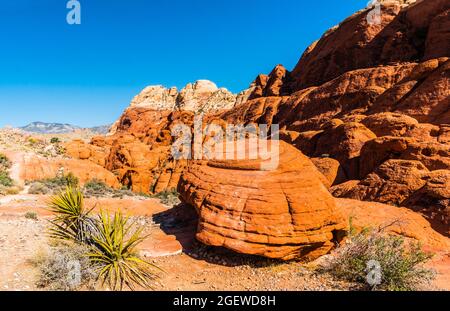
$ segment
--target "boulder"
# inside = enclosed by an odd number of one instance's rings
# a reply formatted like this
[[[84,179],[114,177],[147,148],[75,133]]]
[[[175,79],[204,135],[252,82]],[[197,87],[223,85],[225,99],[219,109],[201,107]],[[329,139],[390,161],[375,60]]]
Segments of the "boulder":
[[[419,122],[415,119],[406,115],[398,113],[384,112],[386,113],[379,113],[370,115],[364,119],[361,123],[363,124],[373,132],[379,137],[384,136],[388,136],[403,137],[407,133],[418,126]]]
[[[426,217],[437,231],[445,235],[450,237],[450,170],[436,170],[428,174],[428,178],[426,184],[421,188],[412,194],[408,199],[404,201],[402,205],[422,214]]]
[[[385,136],[367,142],[362,148],[360,154],[360,177],[363,178],[368,174],[374,171],[377,167],[388,159],[393,159],[416,160],[422,162],[429,170],[450,169],[450,145],[436,142],[420,142],[411,137],[401,137]]]
[[[336,184],[339,184],[347,180],[347,178],[339,162],[331,158],[311,158],[311,160],[317,168],[326,178],[328,182],[327,184],[328,188]]]
[[[429,171],[421,162],[408,160],[398,160],[392,159],[385,162],[381,165],[372,173],[362,180],[354,187],[344,194],[345,197],[365,201],[375,201],[399,206],[416,191],[423,187],[427,182]]]
[[[348,180],[348,181],[332,186],[330,189],[331,194],[335,197],[339,198],[343,198],[348,197],[348,193],[360,183],[360,180]]]
[[[360,155],[360,151],[366,142],[376,138],[375,134],[363,125],[359,123],[355,123],[351,122],[342,124],[335,127],[331,127],[323,132],[317,142],[315,153],[315,156],[326,154],[339,161],[344,168],[346,174],[350,179],[358,177],[358,158]]]
[[[341,230],[346,229],[343,220],[336,211],[334,200],[322,183],[320,174],[310,160],[295,148],[281,141],[279,147],[279,166],[270,170],[261,170],[262,165],[267,165],[268,159],[278,156],[272,143],[269,149],[269,157],[261,156],[257,159],[195,161],[189,164],[180,181],[178,190],[183,201],[195,207],[199,215],[199,223],[197,235],[198,240],[208,245],[225,247],[241,253],[256,255],[285,260],[294,259],[313,259],[330,251]]]

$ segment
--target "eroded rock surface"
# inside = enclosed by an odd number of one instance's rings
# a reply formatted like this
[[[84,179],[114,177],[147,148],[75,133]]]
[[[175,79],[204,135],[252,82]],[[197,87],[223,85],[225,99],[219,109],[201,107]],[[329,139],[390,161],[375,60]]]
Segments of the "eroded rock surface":
[[[340,230],[345,229],[345,223],[336,210],[334,200],[322,183],[320,174],[310,160],[294,147],[282,142],[280,146],[280,164],[278,168],[269,171],[261,170],[261,160],[217,160],[194,162],[190,164],[182,177],[178,189],[183,200],[196,208],[199,214],[199,223],[197,239],[208,245],[227,247],[238,252],[282,259],[305,258],[311,259],[327,253],[333,246],[333,241],[338,238]]]

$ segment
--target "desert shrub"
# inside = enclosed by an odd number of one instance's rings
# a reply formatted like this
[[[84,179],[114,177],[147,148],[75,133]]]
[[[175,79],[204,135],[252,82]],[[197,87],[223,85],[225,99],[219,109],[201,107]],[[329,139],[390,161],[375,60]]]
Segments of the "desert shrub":
[[[85,184],[84,187],[84,194],[88,197],[92,196],[95,197],[100,197],[107,196],[112,194],[116,191],[110,187],[103,182],[103,181],[95,179],[93,179]]]
[[[52,198],[49,208],[56,216],[51,222],[50,235],[56,239],[71,243],[78,243],[90,249],[86,254],[90,264],[97,274],[97,278],[103,286],[106,282],[114,290],[122,290],[124,286],[133,289],[137,286],[147,288],[151,287],[151,282],[157,275],[151,270],[156,267],[138,257],[135,248],[145,239],[142,235],[143,228],[130,221],[118,211],[113,217],[102,211],[97,218],[91,216],[92,209],[88,210],[84,208],[84,202],[83,193],[79,190],[68,187],[65,191]]]
[[[170,189],[172,190],[167,190],[151,196],[154,198],[156,198],[160,200],[163,204],[168,205],[175,205],[180,203],[179,197],[179,193],[174,189]]]
[[[8,195],[8,194],[10,190],[10,188],[2,185],[0,183],[0,194],[1,196]]]
[[[7,192],[12,190],[7,188],[12,187],[14,186],[14,182],[12,178],[9,175],[8,169],[11,167],[11,163],[9,159],[5,155],[0,153],[0,186],[2,186],[1,193],[1,194],[5,195],[6,194],[12,194]]]
[[[414,290],[421,284],[431,281],[434,276],[434,272],[422,266],[433,256],[424,252],[418,242],[414,242],[406,243],[403,237],[385,234],[382,230],[365,229],[360,233],[349,236],[346,244],[336,250],[336,254],[326,263],[319,270],[329,273],[337,278],[360,284],[362,289],[397,291],[405,291]],[[372,278],[372,282],[369,282],[369,278]]]
[[[7,156],[1,153],[0,154],[0,168],[3,168],[5,170],[10,168],[11,167],[11,163]]]
[[[137,245],[145,239],[142,235],[143,228],[139,226],[134,222],[130,222],[128,217],[124,217],[119,211],[111,218],[109,214],[102,212],[99,216],[99,234],[94,239],[95,246],[89,255],[91,260],[99,274],[99,279],[103,284],[107,283],[110,288],[114,290],[122,290],[124,285],[133,290],[137,286],[145,288],[151,288],[151,281],[155,279],[156,275],[152,270],[157,269],[155,266],[138,257],[136,249]]]
[[[52,144],[56,144],[61,142],[59,138],[57,137],[53,137],[52,139],[51,137],[50,143]]]
[[[53,178],[49,178],[36,181],[29,183],[30,187],[28,193],[31,194],[46,194],[50,193],[57,194],[65,190],[66,187],[77,188],[79,184],[79,179],[72,173],[68,173],[67,175],[57,176]]]
[[[32,211],[29,211],[25,213],[24,217],[27,219],[37,220],[38,218],[38,216],[36,212]]]
[[[68,174],[62,177],[62,178],[65,182],[68,187],[78,187],[79,183],[79,180],[73,173],[69,172]]]
[[[10,177],[7,171],[1,170],[0,171],[0,185],[7,187],[12,187],[14,184],[13,180]]]
[[[97,275],[93,269],[89,259],[86,255],[90,250],[85,246],[80,244],[61,244],[61,243],[37,254],[32,263],[39,268],[39,275],[37,283],[38,287],[45,288],[51,290],[63,290],[94,289]]]
[[[35,195],[41,194],[43,195],[48,194],[52,192],[53,191],[44,184],[45,183],[39,182],[34,182],[32,183],[31,183],[29,188],[28,191],[29,194],[37,194]]]
[[[136,194],[127,188],[122,187],[121,189],[115,189],[109,186],[102,181],[97,179],[93,179],[85,184],[83,188],[83,192],[86,197],[103,197],[122,198],[125,196],[145,196],[142,194]]]
[[[30,145],[34,145],[38,143],[38,140],[36,138],[30,137],[31,138],[27,138],[29,139],[27,140]]]
[[[113,192],[111,196],[113,198],[123,198],[124,196],[128,196],[132,197],[137,195],[130,190],[117,190]]]
[[[0,185],[0,195],[16,195],[20,193],[23,189],[21,186],[14,185],[12,186],[8,186]]]

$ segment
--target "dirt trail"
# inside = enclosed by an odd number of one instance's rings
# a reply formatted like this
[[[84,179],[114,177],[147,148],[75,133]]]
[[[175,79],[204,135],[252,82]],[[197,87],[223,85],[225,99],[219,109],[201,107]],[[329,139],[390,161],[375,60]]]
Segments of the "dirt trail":
[[[0,218],[0,290],[33,290],[37,288],[35,286],[37,271],[30,262],[38,252],[39,248],[46,247],[45,237],[42,233],[46,225],[45,220],[30,220],[23,217],[9,216],[2,215]]]
[[[26,157],[30,157],[34,156],[32,154],[28,154],[24,152],[18,152],[2,151],[2,153],[5,153],[11,162],[12,164],[10,170],[9,168],[9,173],[10,177],[14,180],[15,183],[23,188],[20,192],[19,194],[24,195],[28,193],[29,186],[25,185],[25,180],[23,180],[22,175],[22,164],[26,162],[25,161]]]

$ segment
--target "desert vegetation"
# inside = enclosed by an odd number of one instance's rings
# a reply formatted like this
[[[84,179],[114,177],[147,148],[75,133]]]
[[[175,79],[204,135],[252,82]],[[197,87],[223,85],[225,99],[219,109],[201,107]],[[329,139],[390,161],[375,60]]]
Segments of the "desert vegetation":
[[[0,153],[0,195],[11,195],[19,193],[21,190],[21,188],[15,184],[14,180],[10,177],[9,170],[11,167],[11,162],[6,155]]]
[[[30,185],[28,192],[30,194],[54,194],[59,193],[67,187],[71,187],[75,188],[79,186],[79,180],[73,173],[68,173],[68,174],[57,176],[53,178],[50,178],[37,181],[30,182],[26,183]]]
[[[152,287],[152,281],[156,279],[159,269],[155,266],[140,258],[137,251],[137,246],[146,238],[142,233],[144,229],[119,211],[111,215],[105,211],[101,211],[99,215],[94,215],[93,209],[87,209],[84,205],[84,196],[81,190],[68,186],[64,191],[52,197],[48,209],[56,215],[50,222],[49,235],[53,244],[46,254],[37,256],[35,263],[39,269],[41,286],[54,289],[79,289],[95,287],[116,290],[143,288],[148,289]]]
[[[52,137],[50,141],[51,144],[56,144],[61,142],[61,140],[57,137]]]
[[[71,173],[66,174],[50,178],[28,182],[26,183],[30,186],[28,192],[30,194],[40,194],[44,195],[53,194],[57,194],[64,190],[68,186],[75,188],[79,187],[83,193],[85,198],[97,197],[122,198],[126,196],[132,197],[135,196],[142,196],[149,197],[148,195],[135,193],[124,187],[120,189],[114,189],[101,180],[97,179],[92,179],[80,187],[79,179]]]
[[[122,198],[125,196],[130,196],[130,197],[140,195],[134,193],[130,190],[124,187],[120,189],[116,189],[109,187],[106,183],[102,181],[97,179],[93,179],[86,183],[83,188],[83,192],[85,197],[101,197]]]
[[[60,136],[56,137],[42,134],[33,134],[25,132],[19,129],[11,128],[0,128],[0,145],[6,150],[25,152],[30,152],[48,158],[63,157],[65,153],[65,149],[63,145],[64,140]],[[76,137],[78,136],[74,135],[72,136]]]
[[[173,206],[178,204],[182,201],[179,200],[179,194],[176,189],[169,189],[171,190],[166,190],[162,192],[152,195],[153,198],[156,198],[160,200],[161,202],[162,203],[166,205]]]
[[[39,276],[37,282],[37,287],[49,290],[72,290],[83,289],[90,290],[95,289],[96,279],[96,274],[92,267],[86,254],[90,251],[85,245],[55,242],[47,250],[40,250],[32,260],[32,264],[38,268],[39,272]]]
[[[38,218],[38,214],[36,212],[32,211],[29,211],[25,213],[24,216],[26,219],[37,220]]]
[[[420,242],[405,241],[403,237],[394,235],[390,235],[385,232],[385,228],[376,228],[378,229],[366,228],[357,234],[351,225],[349,235],[345,244],[337,249],[334,255],[319,268],[319,272],[329,273],[337,279],[355,283],[358,284],[358,289],[363,290],[406,291],[418,290],[420,286],[430,282],[435,276],[435,272],[431,269],[425,268],[424,264],[432,258],[432,254],[423,251]]]

